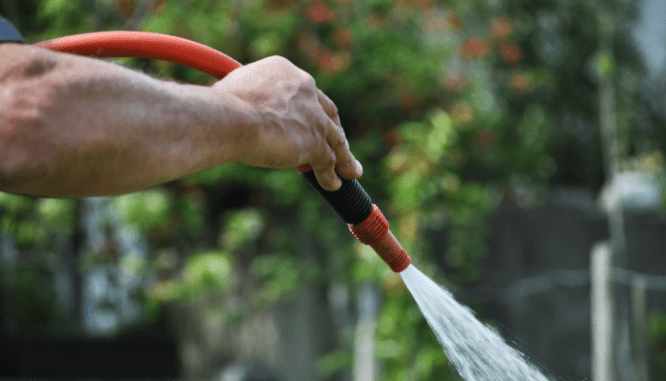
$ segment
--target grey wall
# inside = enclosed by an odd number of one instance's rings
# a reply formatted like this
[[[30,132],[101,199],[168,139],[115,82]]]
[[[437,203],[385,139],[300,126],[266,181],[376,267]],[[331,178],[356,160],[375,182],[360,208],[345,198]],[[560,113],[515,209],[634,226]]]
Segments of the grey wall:
[[[479,283],[461,292],[461,302],[479,305],[481,315],[498,323],[497,329],[509,340],[514,341],[519,349],[562,379],[580,379],[590,376],[591,361],[590,298],[589,271],[591,247],[597,242],[608,238],[606,217],[590,203],[552,203],[533,209],[520,209],[507,205],[502,206],[495,217],[493,233],[489,241],[490,250],[487,258],[482,264],[482,275]],[[656,213],[642,213],[626,211],[626,226],[629,269],[652,275],[666,275],[666,219]],[[659,308],[666,312],[666,292],[648,291],[648,311]]]
[[[608,239],[608,226],[605,216],[595,208],[591,202],[553,202],[537,208],[523,209],[503,204],[494,218],[488,256],[481,264],[481,277],[479,282],[458,292],[461,302],[474,306],[482,317],[495,321],[498,329],[506,339],[515,342],[515,346],[562,380],[590,378],[591,359],[590,300],[589,266],[591,250],[595,243]],[[628,269],[651,275],[666,275],[666,219],[658,213],[626,211],[626,232],[628,251]],[[666,313],[666,292],[648,290],[648,312],[659,308]]]

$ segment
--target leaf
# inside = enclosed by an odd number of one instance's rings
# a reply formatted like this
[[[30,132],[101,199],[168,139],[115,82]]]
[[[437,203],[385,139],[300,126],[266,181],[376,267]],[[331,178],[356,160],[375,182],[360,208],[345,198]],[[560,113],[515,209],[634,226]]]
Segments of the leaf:
[[[419,189],[421,181],[421,176],[413,170],[408,170],[392,182],[392,188],[394,204],[397,208],[407,210],[411,209],[419,205]]]
[[[219,251],[213,251],[190,256],[188,259],[184,269],[184,278],[188,286],[194,291],[204,289],[211,290],[217,293],[225,290],[229,284],[229,279],[231,272],[231,261],[229,257],[225,252]]]
[[[451,118],[443,111],[439,110],[430,116],[431,125],[432,127],[426,138],[424,151],[427,157],[433,162],[439,162],[446,148],[453,143],[456,133],[452,126]]]

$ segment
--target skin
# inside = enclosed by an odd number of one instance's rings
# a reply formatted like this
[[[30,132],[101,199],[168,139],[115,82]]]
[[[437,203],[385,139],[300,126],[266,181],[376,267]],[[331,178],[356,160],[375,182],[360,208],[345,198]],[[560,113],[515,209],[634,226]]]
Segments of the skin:
[[[233,162],[268,168],[293,168],[303,164],[311,164],[321,186],[328,190],[338,190],[341,184],[340,176],[350,179],[362,176],[362,168],[351,153],[334,103],[317,88],[313,78],[282,57],[270,57],[237,69],[211,87],[190,85],[160,80],[109,62],[19,44],[0,44],[0,191],[37,196],[70,198],[121,194],[140,190],[196,172]]]

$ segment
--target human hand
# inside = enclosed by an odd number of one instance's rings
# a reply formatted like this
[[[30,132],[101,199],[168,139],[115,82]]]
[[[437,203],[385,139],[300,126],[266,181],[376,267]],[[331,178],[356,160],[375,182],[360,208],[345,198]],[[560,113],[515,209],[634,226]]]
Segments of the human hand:
[[[223,79],[215,84],[213,88],[232,93],[251,104],[259,113],[263,122],[259,125],[251,141],[244,143],[240,161],[246,165],[270,168],[293,168],[303,164],[311,164],[320,185],[326,190],[333,191],[340,188],[342,182],[336,173],[347,179],[359,178],[362,174],[362,166],[352,155],[339,118],[337,107],[323,92],[316,87],[314,78],[283,57],[272,56],[234,70]]]

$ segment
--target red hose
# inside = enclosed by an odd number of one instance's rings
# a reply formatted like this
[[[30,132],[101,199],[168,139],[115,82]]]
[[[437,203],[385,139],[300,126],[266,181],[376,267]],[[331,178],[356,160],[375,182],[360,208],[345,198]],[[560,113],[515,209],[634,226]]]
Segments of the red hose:
[[[38,43],[34,45],[56,51],[100,58],[113,57],[131,57],[157,59],[178,63],[201,71],[220,79],[224,78],[228,73],[243,65],[221,52],[202,44],[182,38],[158,33],[126,31],[106,31],[66,36]]]
[[[109,31],[74,35],[53,39],[35,44],[35,46],[61,52],[94,57],[134,57],[166,60],[194,68],[220,79],[224,78],[229,73],[243,65],[223,53],[202,44],[183,38],[156,33],[124,31]],[[350,230],[362,243],[370,245],[391,268],[395,272],[401,272],[410,265],[411,259],[391,232],[388,223],[379,209],[376,205],[372,205],[372,212],[362,223],[350,226]],[[308,164],[297,167],[300,172],[308,172],[313,169]]]

